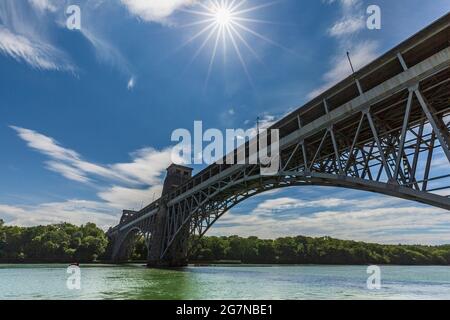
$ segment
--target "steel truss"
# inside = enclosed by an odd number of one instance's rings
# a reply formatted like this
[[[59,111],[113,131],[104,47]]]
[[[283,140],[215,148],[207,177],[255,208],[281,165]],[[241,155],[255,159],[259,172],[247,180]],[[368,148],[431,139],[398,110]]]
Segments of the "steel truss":
[[[434,191],[450,190],[450,171],[440,176],[430,176],[433,155],[440,151],[445,158],[450,170],[449,125],[450,100],[446,100],[447,107],[438,111],[433,108],[432,102],[442,98],[439,92],[450,91],[448,79],[444,79],[434,86],[443,85],[444,90],[434,91],[427,100],[427,93],[431,93],[432,89],[421,91],[419,83],[415,83],[399,94],[406,97],[393,105],[386,105],[366,108],[357,115],[358,122],[347,122],[345,127],[331,125],[313,138],[299,141],[292,147],[281,151],[280,173],[276,176],[266,177],[259,175],[260,166],[250,165],[240,165],[238,171],[210,183],[185,197],[177,198],[168,204],[169,217],[165,227],[166,236],[162,245],[162,259],[182,229],[189,228],[189,234],[196,239],[201,238],[220,217],[233,207],[251,196],[270,190],[283,187],[313,185],[341,187],[370,191],[415,201],[450,210],[450,199],[446,196],[430,193]],[[437,188],[429,188],[430,182],[440,182]],[[421,154],[425,154],[426,162],[420,163]],[[325,110],[328,115],[327,101],[323,100]],[[386,116],[391,109],[393,114]],[[348,135],[348,130],[352,131],[352,135]]]
[[[139,212],[131,222],[113,228],[109,233],[116,236],[117,242],[113,256],[120,257],[126,254],[127,241],[139,232],[143,234],[149,247],[158,246],[159,259],[165,260],[174,247],[187,242],[188,237],[195,240],[200,239],[222,215],[238,204],[252,196],[270,190],[294,186],[333,186],[368,191],[410,200],[450,210],[450,44],[450,14],[442,19],[443,27],[437,31],[430,32],[430,39],[443,30],[447,30],[447,39],[437,52],[409,66],[400,50],[390,60],[386,59],[382,65],[398,65],[401,70],[374,86],[369,86],[370,78],[355,75],[353,81],[330,96],[323,95],[310,109],[315,112],[313,118],[306,112],[281,120],[280,166],[278,174],[273,176],[262,176],[258,165],[231,165],[223,164],[210,166],[173,192],[164,196]],[[156,219],[162,208],[165,216],[163,225],[158,224]],[[157,239],[153,236],[158,231],[162,236]]]

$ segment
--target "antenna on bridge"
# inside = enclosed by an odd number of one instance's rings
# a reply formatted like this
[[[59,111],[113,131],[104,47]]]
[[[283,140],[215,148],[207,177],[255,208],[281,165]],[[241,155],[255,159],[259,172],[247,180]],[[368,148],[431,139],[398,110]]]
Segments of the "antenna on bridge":
[[[350,54],[350,53],[351,52],[347,51],[347,56],[352,72],[354,76],[355,72],[351,59]]]
[[[256,130],[257,146],[256,146],[257,148],[257,154],[259,151],[259,133],[260,121],[260,117],[258,116],[256,120],[256,128],[257,132]]]
[[[256,120],[257,131],[257,135],[259,135],[259,129],[260,117],[258,116]]]
[[[347,51],[347,56],[350,66],[352,70],[352,75],[357,87],[360,94],[361,95],[363,95],[363,90],[359,81],[356,76],[354,68],[351,60],[350,53],[351,52]]]

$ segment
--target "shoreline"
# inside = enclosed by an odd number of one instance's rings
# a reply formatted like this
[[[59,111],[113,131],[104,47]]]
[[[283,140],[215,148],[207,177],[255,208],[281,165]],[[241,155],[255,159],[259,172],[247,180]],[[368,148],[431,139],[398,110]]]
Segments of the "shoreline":
[[[226,262],[199,262],[191,262],[185,267],[219,267],[223,266],[236,267],[290,267],[309,266],[313,267],[328,266],[342,267],[357,266],[363,266],[376,265],[382,267],[390,266],[409,267],[450,267],[450,265],[442,264],[376,264],[372,263],[352,264],[319,264],[315,263],[307,264],[296,264],[252,263]],[[130,261],[122,263],[115,263],[100,261],[94,262],[79,262],[79,267],[86,266],[92,267],[97,266],[109,266],[111,267],[133,265],[141,265],[146,268],[146,261]],[[45,261],[37,262],[13,262],[0,262],[0,267],[11,265],[23,266],[42,265],[65,265],[70,266],[72,262],[43,262]],[[166,268],[175,270],[181,268]]]

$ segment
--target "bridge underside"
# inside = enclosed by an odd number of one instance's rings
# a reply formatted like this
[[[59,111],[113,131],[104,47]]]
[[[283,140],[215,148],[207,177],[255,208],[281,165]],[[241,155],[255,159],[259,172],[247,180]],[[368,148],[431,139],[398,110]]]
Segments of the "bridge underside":
[[[185,264],[189,249],[195,244],[195,240],[203,236],[220,217],[235,205],[256,194],[277,188],[314,185],[340,187],[368,191],[410,200],[445,209],[450,210],[450,53],[450,16],[449,14],[361,70],[278,122],[271,127],[280,131],[280,169],[277,175],[269,176],[262,175],[260,165],[237,165],[217,164],[210,166],[134,215],[131,219],[110,230],[110,237],[115,239],[115,250],[113,256],[117,261],[123,258],[129,234],[135,230],[142,232],[149,247],[149,264],[156,266],[177,266]],[[238,152],[249,151],[249,143],[233,153],[236,159]]]
[[[149,252],[149,258],[148,265],[155,267],[179,267],[187,264],[187,258],[189,251],[195,247],[199,239],[227,212],[235,206],[253,196],[275,189],[291,187],[305,187],[310,186],[339,187],[358,190],[363,190],[414,201],[450,210],[450,203],[448,198],[411,189],[394,184],[387,186],[384,182],[369,181],[359,178],[311,172],[307,174],[303,172],[293,171],[280,172],[277,176],[246,175],[258,169],[249,165],[240,176],[235,176],[233,181],[227,181],[226,185],[208,196],[196,194],[175,206],[165,208],[165,214],[158,210],[149,217],[121,231],[121,237],[116,239],[120,245],[116,245],[117,251],[113,255],[116,262],[127,261],[131,254],[132,245],[137,236],[145,237]],[[157,230],[163,230],[160,234],[161,240],[155,242]],[[151,247],[152,241],[161,245],[155,248]],[[158,215],[163,216],[165,221],[157,221]],[[173,234],[172,238],[163,237],[168,234]]]

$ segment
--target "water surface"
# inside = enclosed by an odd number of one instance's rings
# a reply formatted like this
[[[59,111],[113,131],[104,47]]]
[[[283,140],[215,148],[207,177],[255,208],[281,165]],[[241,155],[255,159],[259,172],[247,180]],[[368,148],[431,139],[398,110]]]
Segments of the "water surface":
[[[67,265],[0,265],[0,299],[450,299],[450,267],[432,266],[381,266],[382,288],[378,290],[367,290],[367,266],[233,266],[229,265],[219,266],[197,267],[192,266],[176,270],[148,269],[140,265],[109,266],[105,265],[81,265],[81,290],[69,290],[66,285],[67,277]]]

